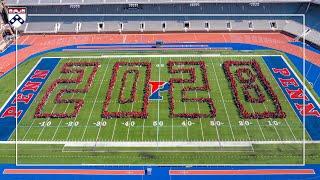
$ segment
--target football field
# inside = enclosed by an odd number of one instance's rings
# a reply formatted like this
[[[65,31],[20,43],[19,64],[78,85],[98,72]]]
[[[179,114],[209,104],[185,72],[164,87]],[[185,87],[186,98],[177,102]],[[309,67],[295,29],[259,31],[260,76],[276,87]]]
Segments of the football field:
[[[317,133],[311,129],[304,131],[302,117],[288,92],[295,92],[293,96],[299,96],[300,92],[281,87],[282,83],[279,79],[291,83],[286,79],[295,78],[298,83],[298,75],[286,77],[286,71],[295,72],[285,56],[270,52],[252,53],[230,53],[214,54],[206,52],[162,53],[112,53],[108,55],[96,53],[88,54],[84,53],[78,54],[57,53],[35,59],[31,69],[23,66],[21,72],[27,70],[18,90],[19,111],[18,128],[12,125],[11,132],[7,137],[8,141],[4,148],[15,146],[16,164],[92,164],[105,165],[130,164],[303,164],[306,152],[304,142],[312,154],[315,149],[312,141]],[[2,109],[10,122],[15,123],[10,105],[16,102],[13,93]],[[308,91],[309,101],[312,94]]]
[[[151,56],[144,57],[93,57],[61,58],[59,63],[19,124],[18,133],[18,140],[23,141],[129,141],[141,142],[148,141],[243,141],[293,141],[302,140],[302,124],[291,107],[263,60],[261,56],[178,56]],[[260,68],[278,98],[283,111],[286,115],[285,118],[273,118],[249,119],[241,118],[233,97],[233,93],[223,68],[223,64],[231,60],[242,62],[256,61]],[[276,111],[275,105],[261,82],[256,80],[257,85],[265,98],[262,103],[251,103],[245,100],[244,94],[239,83],[236,88],[239,93],[239,99],[243,104],[246,110],[251,113],[259,113]],[[165,90],[159,85],[156,95],[163,99],[149,99],[152,94],[150,81],[155,82],[164,82],[173,86],[170,94],[170,89]],[[83,70],[82,79],[76,83],[58,83],[45,99],[44,95],[50,86],[59,79],[76,79],[81,73],[71,70]],[[56,103],[56,97],[62,89],[82,90],[87,87],[86,91],[81,92],[70,91],[62,93],[61,98],[66,101]],[[191,69],[195,72],[194,82],[182,82],[169,83],[172,79],[191,80],[192,76]],[[35,117],[36,111],[42,101],[46,101],[41,108],[41,114],[50,114],[46,117]],[[82,102],[81,108],[75,113],[78,100]],[[62,70],[67,63],[70,71],[61,73]],[[203,79],[208,82],[208,88],[196,88],[205,86]],[[173,103],[174,112],[170,114],[170,103]],[[261,95],[252,90],[250,93],[254,96]],[[256,73],[252,67],[246,66],[252,71],[251,75]],[[112,78],[116,79],[111,88],[110,82]],[[110,116],[104,116],[103,112],[111,112]],[[231,71],[235,72],[237,67],[231,67]],[[183,100],[183,98],[196,99],[198,100]],[[144,109],[147,115],[138,115],[143,113]],[[114,69],[118,62],[119,68]],[[68,117],[61,117],[63,113]],[[190,89],[183,92],[186,87]],[[105,107],[107,98],[109,102]],[[61,115],[54,118],[55,114]],[[136,117],[131,114],[137,113]],[[15,139],[14,133],[11,138]]]

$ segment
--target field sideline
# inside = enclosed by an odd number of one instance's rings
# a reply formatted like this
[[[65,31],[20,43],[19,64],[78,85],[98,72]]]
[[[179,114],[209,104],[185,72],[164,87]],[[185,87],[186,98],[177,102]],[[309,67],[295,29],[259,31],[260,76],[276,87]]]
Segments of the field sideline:
[[[231,141],[248,141],[255,140],[259,141],[272,140],[298,140],[302,138],[302,132],[300,123],[289,105],[284,106],[286,112],[291,112],[289,116],[283,121],[279,119],[273,119],[284,123],[278,126],[268,125],[270,119],[249,121],[251,124],[241,126],[239,121],[242,121],[239,117],[237,110],[233,103],[231,93],[221,93],[229,89],[227,81],[223,81],[225,77],[220,64],[229,57],[217,57],[210,64],[210,57],[208,58],[203,58],[207,63],[209,82],[213,91],[209,95],[213,97],[218,114],[216,119],[224,124],[218,128],[210,124],[210,119],[206,118],[202,118],[188,125],[181,125],[190,122],[186,119],[173,119],[168,118],[168,106],[165,99],[163,101],[155,102],[151,101],[149,106],[150,116],[147,120],[133,120],[129,118],[125,119],[105,120],[100,118],[100,113],[107,89],[107,85],[102,87],[102,83],[108,83],[111,75],[111,68],[115,60],[111,59],[101,61],[101,66],[107,67],[104,72],[101,68],[97,75],[97,79],[88,93],[77,95],[78,98],[83,98],[86,103],[80,113],[76,118],[66,119],[37,119],[25,121],[32,118],[35,107],[40,100],[41,96],[51,82],[60,76],[57,70],[54,72],[25,116],[20,124],[18,133],[21,140],[84,141],[181,141],[206,141],[210,140]],[[132,58],[121,57],[119,61],[148,61],[152,62],[152,71],[151,79],[167,81],[171,77],[167,75],[165,67],[160,71],[156,63],[166,65],[167,58],[157,57],[154,58],[148,57],[136,59]],[[55,105],[47,105],[48,111],[52,111],[67,112],[72,110],[69,104],[57,106]],[[182,113],[184,107],[195,112],[207,109],[200,103],[196,103],[197,106],[192,107],[192,103],[184,103],[180,105]],[[119,105],[112,106],[116,111],[119,107],[119,111],[134,108],[133,103],[129,106],[123,105],[123,108]],[[252,107],[253,111],[262,111],[272,105],[266,104],[262,109],[258,107]],[[250,60],[254,57],[247,57],[241,56],[232,59],[243,60]],[[63,62],[76,61],[85,61],[86,59],[62,59]],[[273,84],[273,88],[277,86],[269,74],[268,80]],[[153,126],[159,121],[163,122],[162,127]],[[185,60],[183,57],[170,58],[179,61]],[[192,57],[186,57],[187,62],[193,60]],[[268,74],[266,67],[262,66],[265,74]],[[280,101],[284,104],[286,100],[283,96]],[[281,94],[281,89],[276,90],[277,94]],[[93,123],[101,123],[100,127]],[[229,110],[225,107],[235,107]],[[98,113],[92,109],[99,109]],[[179,96],[178,91],[174,95]],[[158,115],[158,104],[159,106],[159,118]],[[290,123],[286,119],[291,119]],[[197,85],[202,84],[199,81]],[[50,125],[44,125],[49,122]],[[73,87],[77,88],[77,84]],[[61,69],[61,66],[56,68]]]
[[[89,152],[99,152],[99,143],[135,142],[139,143],[156,142],[167,143],[174,142],[182,142],[181,147],[186,148],[188,143],[213,142],[230,142],[230,147],[235,147],[239,143],[250,142],[259,144],[267,141],[281,142],[301,142],[303,138],[303,125],[289,103],[263,59],[263,55],[245,54],[236,55],[204,54],[175,54],[163,55],[159,54],[143,55],[116,55],[67,57],[60,56],[54,58],[60,58],[59,63],[38,94],[19,124],[18,129],[18,141],[31,143],[36,141],[43,142],[58,142],[79,142],[78,151]],[[117,62],[142,62],[151,63],[151,81],[160,81],[169,82],[169,78],[178,78],[185,79],[191,75],[184,73],[168,73],[167,65],[169,61],[182,62],[186,61],[191,62],[203,61],[206,65],[206,69],[210,91],[190,91],[188,95],[191,98],[212,98],[216,112],[216,117],[186,118],[170,117],[169,112],[168,91],[160,91],[163,100],[149,100],[147,118],[102,118],[101,114],[112,74],[112,69]],[[227,61],[249,61],[255,59],[278,97],[282,107],[287,116],[285,118],[247,119],[240,118],[238,110],[234,103],[230,86],[222,67],[223,63]],[[84,104],[77,116],[70,118],[35,118],[34,115],[37,107],[51,83],[60,78],[76,78],[75,74],[64,74],[60,72],[64,64],[72,62],[99,62],[99,67],[89,90],[84,93],[65,94],[63,98],[83,99]],[[111,99],[109,109],[115,112],[132,111],[138,111],[144,95],[142,87],[146,77],[144,67],[133,67],[141,73],[137,81],[137,91],[136,98],[141,99],[128,104],[121,104],[117,103],[123,75],[128,69],[124,67],[119,70]],[[196,87],[203,85],[201,81],[202,72],[200,68],[195,68],[196,82],[192,83],[175,84],[173,94],[176,109],[177,113],[209,113],[210,108],[203,102],[180,102],[182,97],[181,91],[185,86]],[[73,104],[55,104],[55,96],[62,88],[79,89],[84,88],[93,68],[87,66],[84,70],[84,79],[78,84],[59,85],[48,98],[44,106],[43,111],[51,113],[71,113],[73,109]],[[255,106],[249,103],[241,95],[240,99],[250,111],[255,112],[273,111],[275,109],[271,99],[267,99],[261,106]],[[88,147],[95,146],[95,150],[84,150],[84,142],[92,142]],[[18,152],[23,154],[24,146],[27,153],[29,147],[21,144]],[[214,149],[208,150],[214,152],[229,151],[220,145],[220,150]],[[101,145],[100,152],[113,151]],[[10,142],[16,139],[16,130],[10,138]],[[123,92],[125,97],[131,97],[128,90]],[[189,65],[179,65],[175,68],[192,67]],[[128,76],[130,82],[134,82],[133,76]],[[250,144],[249,147],[255,151],[255,145]],[[21,158],[22,164],[30,162]],[[258,86],[263,89],[262,83],[258,82]],[[306,133],[306,141],[311,139]],[[298,147],[292,148],[302,150],[298,143]],[[264,90],[265,97],[270,98]],[[158,143],[149,147],[157,147]],[[70,149],[63,153],[71,153]],[[278,56],[272,54],[264,56]],[[290,148],[284,151],[291,152]],[[143,147],[138,150],[143,152]],[[122,152],[119,148],[116,152]],[[177,150],[183,152],[182,148]],[[291,147],[296,145],[287,145]]]

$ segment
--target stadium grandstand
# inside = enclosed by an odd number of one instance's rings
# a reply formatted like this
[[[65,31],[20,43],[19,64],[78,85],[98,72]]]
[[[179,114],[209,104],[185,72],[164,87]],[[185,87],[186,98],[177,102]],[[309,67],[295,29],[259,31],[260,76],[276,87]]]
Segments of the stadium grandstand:
[[[7,48],[8,45],[12,43],[12,41],[13,35],[12,37],[13,32],[10,26],[7,24],[6,19],[7,19],[5,15],[5,9],[3,5],[4,4],[0,4],[0,10],[1,14],[0,21],[0,34],[1,32],[0,41],[0,51],[2,51]]]

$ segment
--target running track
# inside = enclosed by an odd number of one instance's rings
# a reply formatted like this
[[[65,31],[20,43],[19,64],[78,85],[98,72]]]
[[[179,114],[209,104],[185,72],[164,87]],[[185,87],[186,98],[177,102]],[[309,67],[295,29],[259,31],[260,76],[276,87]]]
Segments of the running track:
[[[70,45],[83,44],[101,44],[124,43],[153,43],[157,40],[161,40],[167,43],[195,42],[234,43],[244,43],[257,45],[279,50],[303,58],[303,52],[301,47],[290,44],[294,39],[278,32],[273,32],[271,33],[176,33],[154,34],[88,34],[66,35],[23,35],[18,40],[18,44],[31,45],[20,50],[18,54],[18,63],[22,62],[28,58],[31,55],[47,50]],[[15,53],[10,53],[0,57],[1,66],[0,67],[0,72],[3,73],[7,72],[15,66]],[[306,50],[306,59],[316,65],[320,66],[320,55],[310,50]]]

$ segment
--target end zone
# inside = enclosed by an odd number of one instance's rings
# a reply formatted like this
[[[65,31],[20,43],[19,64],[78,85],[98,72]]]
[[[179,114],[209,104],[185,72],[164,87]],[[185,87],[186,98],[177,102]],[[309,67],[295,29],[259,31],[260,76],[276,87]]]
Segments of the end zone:
[[[0,110],[0,141],[7,141],[15,129],[16,127],[16,116],[19,123],[31,104],[38,94],[48,78],[55,68],[59,62],[60,58],[52,58],[48,59],[44,58],[39,60],[39,61],[36,65],[30,72],[18,87],[17,98],[14,91],[11,96]],[[17,101],[18,105],[18,110],[16,115],[16,101]]]

